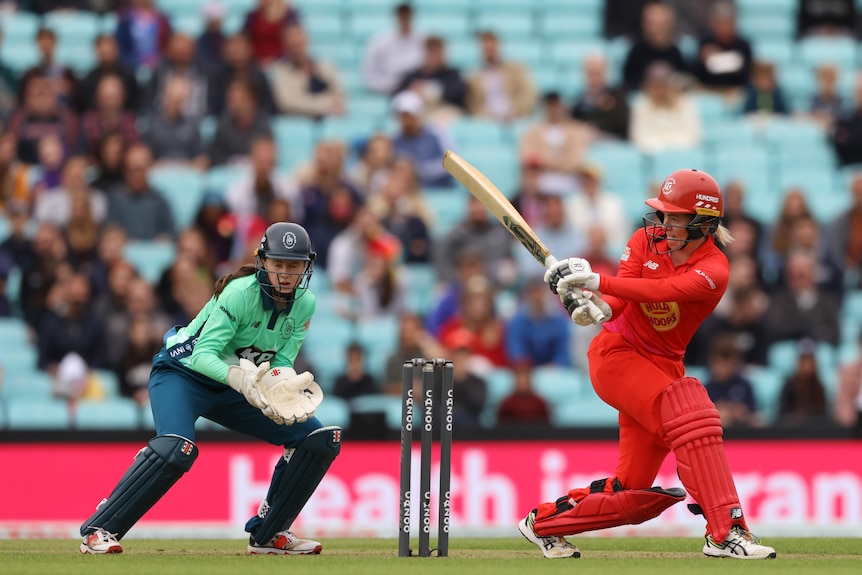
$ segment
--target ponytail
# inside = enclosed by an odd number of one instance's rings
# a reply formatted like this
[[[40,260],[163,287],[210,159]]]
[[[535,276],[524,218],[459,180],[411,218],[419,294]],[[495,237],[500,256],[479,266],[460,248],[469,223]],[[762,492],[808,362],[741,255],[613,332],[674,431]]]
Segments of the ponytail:
[[[713,235],[714,235],[715,240],[719,245],[724,246],[734,241],[734,239],[731,235],[729,231],[725,226],[720,224],[717,228]]]
[[[248,264],[241,267],[233,273],[222,276],[215,282],[214,291],[214,296],[218,297],[222,292],[228,283],[235,279],[255,274],[257,270],[256,266]]]

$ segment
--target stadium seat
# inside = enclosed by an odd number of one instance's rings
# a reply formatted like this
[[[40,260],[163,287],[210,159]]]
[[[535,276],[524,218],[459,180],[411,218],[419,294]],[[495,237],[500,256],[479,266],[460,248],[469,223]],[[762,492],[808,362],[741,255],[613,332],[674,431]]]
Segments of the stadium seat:
[[[95,401],[78,401],[74,407],[74,427],[78,429],[137,429],[140,425],[140,411],[136,403],[132,399],[118,397]]]
[[[0,20],[0,30],[2,30],[3,41],[4,45],[9,44],[17,44],[24,43],[35,44],[35,37],[37,32],[41,25],[39,17],[33,13],[19,10],[11,13],[5,12]]]
[[[562,13],[552,10],[542,12],[538,18],[538,35],[545,41],[553,41],[563,38],[589,39],[601,37],[602,31],[602,16],[600,12],[592,14],[586,12],[581,14],[580,5],[577,12]]]
[[[692,168],[710,172],[712,167],[707,162],[707,157],[701,148],[687,148],[686,149],[670,150],[653,154],[649,160],[650,166],[649,176],[652,182],[657,183],[663,182],[666,177],[673,172],[679,169],[688,168]]]
[[[468,197],[466,191],[459,187],[453,189],[427,190],[424,195],[425,202],[431,212],[433,219],[430,229],[431,237],[442,237],[463,219],[467,212]]]
[[[40,57],[38,50],[35,44],[32,40],[27,40],[20,43],[14,43],[6,39],[0,47],[0,60],[16,73],[22,74],[28,69],[38,64]]]
[[[22,398],[50,398],[53,386],[51,376],[46,372],[39,370],[35,367],[35,352],[32,365],[23,365],[19,362],[14,363],[3,361],[4,377],[3,385],[0,389],[0,396],[7,400]],[[23,350],[14,350],[15,355],[20,355]],[[4,347],[4,351],[11,348]]]
[[[349,426],[351,417],[349,404],[342,398],[329,394],[321,404],[317,408],[314,415],[326,426],[334,425],[344,428]]]
[[[796,24],[795,18],[791,15],[761,14],[763,15],[742,13],[738,19],[738,24],[740,32],[745,36],[750,38],[771,39],[779,40],[786,39],[791,39],[795,36]]]
[[[0,400],[0,430],[5,429],[7,425],[6,416],[6,407],[4,403]]]
[[[59,10],[46,13],[43,17],[42,24],[45,28],[51,29],[57,34],[58,46],[70,45],[85,45],[92,50],[93,41],[100,31],[101,21],[99,16],[92,12],[80,11],[70,11]],[[58,50],[58,57],[62,51],[62,50]]]
[[[162,11],[171,18],[172,22],[178,17],[187,16],[195,16],[202,20],[201,15],[203,7],[207,2],[207,0],[157,0],[156,3]]]
[[[355,331],[355,335],[356,339],[366,352],[366,356],[372,353],[377,349],[381,349],[386,350],[387,354],[395,350],[398,344],[399,330],[399,322],[397,318],[392,316],[380,316],[373,319],[357,323]]]
[[[752,385],[758,411],[762,414],[767,424],[774,423],[779,407],[779,397],[787,374],[780,370],[769,367],[749,366],[745,373]]]
[[[545,59],[544,46],[540,43],[528,38],[507,40],[501,47],[502,54],[505,59],[521,63],[528,68],[531,73],[535,74],[536,69],[543,66]]]
[[[720,147],[734,148],[739,145],[754,144],[756,137],[756,131],[752,123],[744,119],[727,119],[713,126],[704,133],[704,145],[711,146],[716,150]]]
[[[376,394],[359,396],[353,399],[349,402],[351,412],[358,414],[383,413],[387,428],[391,430],[399,430],[401,427],[401,397],[396,395]]]
[[[26,398],[13,398],[6,401],[8,428],[12,430],[47,429],[70,429],[71,419],[67,402],[57,399],[28,397]]]
[[[95,50],[90,42],[84,43],[75,43],[67,40],[65,44],[60,45],[57,51],[56,59],[58,63],[67,66],[80,76],[84,76],[95,67],[97,62]]]
[[[826,64],[832,64],[849,71],[855,69],[856,63],[856,41],[850,38],[838,37],[813,36],[802,39],[799,45],[798,54],[800,62],[810,67]]]
[[[719,94],[704,92],[699,93],[693,93],[689,96],[698,110],[703,127],[704,134],[728,119],[728,114],[726,104],[723,98]]]
[[[95,369],[93,372],[99,384],[104,391],[107,397],[120,397],[119,379],[116,373],[112,371],[104,369]]]
[[[2,317],[0,320],[0,349],[7,349],[8,345],[21,344],[29,344],[29,332],[27,324],[21,319],[13,317]]]
[[[809,205],[817,219],[822,222],[828,222],[837,214],[836,210],[841,210],[846,204],[847,196],[834,194],[834,173],[832,169],[823,167],[818,168],[814,167],[808,168],[803,167],[793,168],[785,165],[777,175],[777,188],[783,194],[792,188],[797,188],[802,190],[809,201]]]
[[[476,30],[492,30],[501,38],[502,45],[511,40],[521,40],[529,38],[533,33],[533,21],[531,11],[515,6],[497,6],[492,8],[480,8],[476,14]]]
[[[552,62],[573,69],[579,69],[585,57],[596,54],[604,54],[606,47],[605,42],[601,39],[561,39],[552,43],[549,56]]]
[[[174,15],[171,19],[171,24],[174,32],[186,35],[197,39],[204,30],[205,22],[198,13],[191,14],[181,14]]]
[[[561,427],[612,427],[618,424],[618,412],[612,407],[606,404],[598,397],[593,394],[587,396],[576,402],[557,402],[550,405],[552,411],[551,418],[553,425]]]
[[[737,9],[744,14],[767,14],[790,15],[794,16],[798,5],[798,0],[736,0]]]
[[[791,67],[795,59],[794,46],[790,38],[758,38],[753,41],[752,50],[754,57],[759,60],[773,63],[780,74],[780,72]]]
[[[513,373],[508,368],[496,368],[483,375],[487,385],[486,404],[496,410],[502,400],[514,391],[515,386]]]
[[[303,11],[302,18],[302,23],[308,35],[311,39],[310,45],[314,45],[317,41],[325,41],[338,40],[344,37],[346,32],[343,25],[341,17],[334,17],[330,12],[322,13],[315,13],[307,14]]]
[[[138,272],[145,280],[153,284],[158,282],[163,272],[172,265],[176,255],[176,247],[168,242],[145,241],[137,240],[128,242],[124,249],[124,257]]]
[[[498,145],[504,143],[504,138],[501,125],[497,122],[479,118],[462,118],[452,124],[450,131],[452,137],[457,145],[463,148],[474,144],[482,146],[489,145]]]
[[[465,18],[463,13],[450,7],[444,11],[428,13],[423,9],[419,13],[416,18],[416,25],[418,29],[429,35],[434,35],[446,39],[453,38],[467,38],[472,34],[473,28],[471,19]]]
[[[251,173],[247,166],[237,165],[223,165],[210,168],[203,176],[203,187],[205,192],[214,192],[224,197],[228,189],[238,181]]]
[[[203,185],[203,179],[200,172],[193,169],[175,166],[167,166],[163,167],[155,167],[150,171],[149,178],[150,184],[163,195],[170,205],[175,227],[179,231],[189,226],[194,219],[199,209],[204,190]]]
[[[406,305],[408,310],[421,316],[426,314],[434,303],[437,276],[434,267],[430,264],[415,263],[403,265],[402,269],[406,295]]]
[[[593,392],[589,389],[589,383],[585,375],[580,370],[555,366],[546,366],[533,369],[532,380],[534,391],[549,402],[560,401],[560,402],[575,401],[587,393]]]
[[[142,428],[146,429],[155,430],[155,425],[154,418],[152,412],[151,406],[148,404],[138,407],[138,415],[140,423]]]
[[[109,12],[102,15],[99,24],[99,33],[101,34],[114,35],[118,24],[118,15],[114,12]]]
[[[378,34],[392,30],[395,26],[394,17],[390,11],[381,11],[355,8],[357,9],[352,10],[348,19],[348,24],[347,28],[355,46],[363,46],[372,37]]]

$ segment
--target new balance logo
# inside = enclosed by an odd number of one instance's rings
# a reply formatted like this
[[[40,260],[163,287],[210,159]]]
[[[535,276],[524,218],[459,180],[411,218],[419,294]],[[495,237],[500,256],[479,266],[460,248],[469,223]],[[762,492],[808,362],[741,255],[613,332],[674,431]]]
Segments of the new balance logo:
[[[655,270],[659,267],[659,264],[651,260],[649,260],[643,264],[643,266],[649,268],[649,269],[654,271]]]
[[[741,509],[742,508],[731,508],[730,513],[731,519],[740,519],[743,517],[743,513]]]

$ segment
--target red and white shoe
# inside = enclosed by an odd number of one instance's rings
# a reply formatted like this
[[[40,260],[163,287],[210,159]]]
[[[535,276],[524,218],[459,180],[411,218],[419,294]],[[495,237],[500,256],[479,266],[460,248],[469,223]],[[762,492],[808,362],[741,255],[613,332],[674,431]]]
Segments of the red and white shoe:
[[[247,549],[249,554],[288,555],[321,554],[322,548],[322,544],[316,541],[298,538],[296,535],[289,531],[284,531],[276,534],[274,538],[266,545],[262,545],[255,543],[253,537],[250,537]]]
[[[92,533],[84,537],[80,547],[81,553],[88,554],[118,554],[123,552],[122,547],[115,535],[103,529],[99,528]]]

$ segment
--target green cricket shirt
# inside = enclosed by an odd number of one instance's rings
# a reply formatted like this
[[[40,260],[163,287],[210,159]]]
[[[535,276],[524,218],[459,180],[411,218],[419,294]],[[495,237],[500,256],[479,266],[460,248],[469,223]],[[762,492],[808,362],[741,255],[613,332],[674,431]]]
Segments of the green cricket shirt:
[[[284,309],[277,310],[274,300],[263,294],[255,274],[231,280],[217,298],[213,297],[187,326],[180,328],[166,339],[166,348],[170,356],[188,368],[221,383],[226,383],[229,365],[238,363],[241,357],[258,364],[268,361],[274,366],[293,367],[295,359],[306,336],[316,303],[315,295],[307,289],[297,289],[298,297]]]

